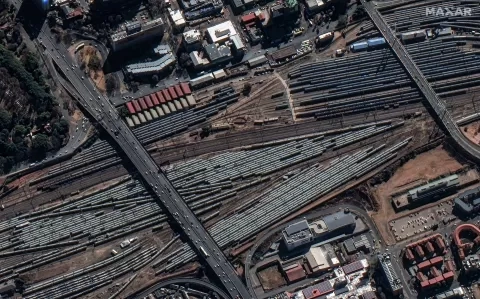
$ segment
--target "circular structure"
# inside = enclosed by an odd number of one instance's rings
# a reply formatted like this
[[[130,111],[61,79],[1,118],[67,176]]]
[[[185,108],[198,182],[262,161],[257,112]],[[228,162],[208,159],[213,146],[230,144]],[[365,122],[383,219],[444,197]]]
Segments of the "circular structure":
[[[196,299],[196,298],[229,299],[231,298],[221,289],[209,282],[203,280],[185,277],[186,278],[180,278],[172,279],[160,282],[151,287],[134,297],[139,299],[144,297],[151,298],[170,298],[171,295],[174,298],[187,294],[189,298]]]

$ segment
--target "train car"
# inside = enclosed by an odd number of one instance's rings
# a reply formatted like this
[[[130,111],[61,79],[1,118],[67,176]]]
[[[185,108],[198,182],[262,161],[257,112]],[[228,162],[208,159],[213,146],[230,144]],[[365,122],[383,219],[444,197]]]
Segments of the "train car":
[[[162,92],[161,91],[157,91],[159,92],[156,92],[157,97],[159,100],[160,104],[165,103],[166,101],[164,97]]]
[[[172,100],[172,99],[167,89],[163,89],[165,90],[162,90],[162,92],[166,101],[168,102]]]
[[[147,106],[148,108],[152,108],[154,106],[152,102],[151,98],[148,94],[146,97],[145,95],[145,99],[144,97]]]
[[[178,97],[178,95],[177,95],[173,86],[169,86],[171,87],[168,87],[168,90],[172,99],[177,99]]]
[[[156,94],[157,93],[153,93],[151,94],[150,95],[150,96],[154,106],[158,106],[160,103],[160,102]]]
[[[135,112],[136,112],[134,107],[133,106],[132,102],[128,102],[127,101],[126,106],[130,114],[135,114]]]
[[[184,95],[184,94],[180,86],[181,85],[175,85],[174,87],[175,91],[178,96],[179,97],[183,97]]]

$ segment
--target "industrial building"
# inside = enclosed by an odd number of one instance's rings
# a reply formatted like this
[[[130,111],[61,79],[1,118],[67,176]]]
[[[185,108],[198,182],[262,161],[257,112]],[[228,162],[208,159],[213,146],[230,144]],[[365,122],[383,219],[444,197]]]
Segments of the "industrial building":
[[[177,31],[181,31],[186,26],[186,22],[182,12],[181,10],[176,10],[169,8],[168,7],[168,12],[171,22],[173,25],[173,29]]]
[[[371,248],[371,244],[369,240],[366,235],[362,235],[352,238],[348,239],[343,242],[344,247],[347,254],[353,254],[361,250],[365,252],[366,253],[370,252]]]
[[[175,57],[168,45],[160,45],[154,48],[154,53],[162,57],[150,62],[132,64],[125,67],[124,71],[126,74],[130,74],[134,76],[144,76],[156,74],[163,72],[176,63]]]
[[[200,30],[194,29],[193,29],[183,33],[182,43],[185,48],[188,52],[195,51],[199,51],[202,47],[202,40],[203,38]]]
[[[204,18],[215,15],[220,14],[223,8],[223,3],[219,0],[213,0],[207,3],[204,1],[198,1],[194,0],[186,1],[182,0],[181,2],[184,4],[187,4],[188,8],[185,8],[185,13],[184,13],[186,20],[190,21],[199,19]]]
[[[403,287],[402,283],[394,269],[392,265],[391,260],[390,254],[384,253],[386,254],[380,254],[376,257],[378,257],[380,269],[385,281],[385,287],[394,295],[400,295],[403,291]]]
[[[462,287],[458,287],[453,289],[436,295],[435,298],[436,299],[444,299],[463,298],[465,293],[465,292]]]
[[[464,260],[462,262],[462,267],[465,272],[475,272],[479,270],[480,270],[480,256],[477,254],[473,254],[475,255],[470,255],[466,256]]]
[[[152,40],[156,39],[160,39],[164,32],[164,21],[160,18],[158,18],[144,23],[138,22],[133,22],[124,26],[124,30],[118,32],[111,35],[109,39],[111,47],[113,51],[118,51]]]
[[[231,21],[227,21],[208,28],[207,31],[208,38],[210,43],[215,44],[224,44],[231,47],[233,52],[236,56],[240,56],[244,54],[246,50],[246,47],[242,41],[241,37],[238,34],[232,22]]]
[[[311,247],[309,251],[305,255],[305,257],[312,273],[326,272],[340,265],[340,263],[338,259],[335,255],[333,251],[326,250],[322,245],[318,247]]]
[[[454,200],[454,207],[455,211],[460,213],[466,216],[472,216],[478,212],[480,208],[480,187],[475,188],[467,190],[468,191],[463,192],[457,196]]]
[[[453,175],[436,180],[416,188],[412,189],[407,192],[405,196],[392,196],[392,204],[394,208],[398,211],[405,209],[409,207],[415,206],[434,200],[444,197],[456,191],[460,183],[458,175]]]
[[[268,62],[268,60],[265,55],[261,55],[261,56],[256,57],[249,60],[247,62],[250,68],[253,68],[263,64],[267,62]]]
[[[305,220],[287,226],[283,231],[283,239],[287,249],[291,250],[295,248],[314,241],[319,241],[344,234],[348,234],[354,231],[356,224],[354,216],[350,212],[343,211],[328,215],[327,215],[318,220],[315,221],[310,224]]]
[[[288,251],[305,244],[308,244],[312,241],[313,237],[307,220],[303,220],[296,223],[288,225],[282,232],[283,239]]]

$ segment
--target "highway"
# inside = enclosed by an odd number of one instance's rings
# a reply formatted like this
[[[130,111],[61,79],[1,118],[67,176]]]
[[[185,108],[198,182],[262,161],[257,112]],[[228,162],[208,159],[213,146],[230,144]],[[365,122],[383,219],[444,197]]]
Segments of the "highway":
[[[370,18],[387,42],[410,76],[429,103],[435,113],[436,118],[440,120],[447,132],[461,149],[469,156],[478,162],[480,159],[480,148],[469,141],[461,132],[449,111],[413,60],[401,42],[397,38],[391,29],[371,1],[360,0]]]
[[[188,238],[191,246],[206,263],[219,279],[228,293],[233,298],[253,298],[221,250],[172,185],[158,167],[154,161],[132,132],[120,118],[111,102],[105,97],[96,91],[87,78],[83,78],[82,73],[68,55],[68,51],[63,44],[56,44],[47,25],[45,23],[38,38],[46,49],[45,54],[51,56],[53,60],[76,89],[79,95],[78,101],[105,129],[117,143],[159,199],[167,212],[183,231],[186,238]]]

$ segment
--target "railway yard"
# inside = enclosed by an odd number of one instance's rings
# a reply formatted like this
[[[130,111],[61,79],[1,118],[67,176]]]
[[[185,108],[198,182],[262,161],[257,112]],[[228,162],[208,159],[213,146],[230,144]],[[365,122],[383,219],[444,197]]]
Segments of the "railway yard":
[[[55,162],[41,164],[4,176],[0,197],[0,298],[242,298],[310,299],[315,298],[478,298],[480,263],[480,182],[479,163],[480,103],[480,2],[475,0],[457,1],[361,1],[350,1],[350,7],[362,5],[363,17],[348,23],[329,44],[294,54],[281,63],[265,50],[265,61],[258,67],[248,60],[226,67],[228,77],[213,83],[177,82],[117,104],[103,96],[85,95],[77,88],[79,104],[100,135],[96,141]],[[402,59],[409,59],[437,95],[434,99],[425,89],[425,84],[398,56],[404,47],[407,54]],[[394,42],[404,46],[393,52],[388,33],[382,30],[371,12],[377,12],[396,37]],[[313,43],[319,32],[316,25],[291,40],[300,42],[302,36]],[[91,93],[87,80],[65,76],[75,88],[81,84]],[[441,9],[461,8],[462,14],[437,13]],[[145,168],[150,156],[159,169]],[[138,153],[138,159],[125,149],[125,143]],[[183,201],[188,208],[177,212]]]

